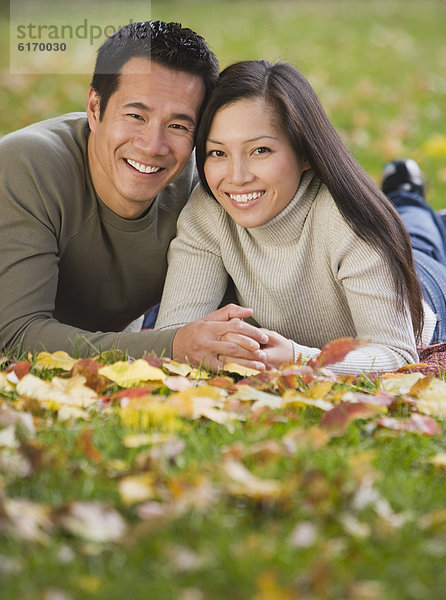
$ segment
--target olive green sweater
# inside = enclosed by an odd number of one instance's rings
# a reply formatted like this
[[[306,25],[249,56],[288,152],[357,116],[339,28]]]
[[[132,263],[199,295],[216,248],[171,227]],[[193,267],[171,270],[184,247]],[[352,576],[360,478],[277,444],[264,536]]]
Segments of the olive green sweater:
[[[196,183],[194,161],[190,160],[181,176],[158,196],[147,213],[137,220],[126,220],[113,213],[96,195],[89,171],[87,155],[88,124],[85,113],[73,113],[32,125],[4,137],[0,142],[0,203],[1,225],[0,250],[0,346],[14,349],[21,345],[22,350],[63,350],[80,355],[117,347],[137,357],[152,349],[158,353],[170,347],[174,332],[155,332],[121,333],[126,326],[160,300],[167,267],[167,248],[175,234],[177,217]]]
[[[179,217],[177,237],[169,249],[169,268],[156,328],[167,331],[204,315],[217,308],[223,295],[229,273],[234,281],[237,297],[241,305],[253,308],[255,321],[261,326],[277,332],[297,343],[299,351],[307,358],[318,354],[322,346],[333,339],[346,336],[370,340],[369,344],[349,354],[343,362],[335,366],[333,371],[356,373],[373,370],[393,370],[409,362],[417,362],[417,351],[409,313],[398,308],[396,294],[387,264],[376,251],[356,236],[339,212],[329,192],[311,170],[304,174],[296,196],[278,215],[262,226],[251,228],[244,228],[236,224],[215,200],[198,187]]]

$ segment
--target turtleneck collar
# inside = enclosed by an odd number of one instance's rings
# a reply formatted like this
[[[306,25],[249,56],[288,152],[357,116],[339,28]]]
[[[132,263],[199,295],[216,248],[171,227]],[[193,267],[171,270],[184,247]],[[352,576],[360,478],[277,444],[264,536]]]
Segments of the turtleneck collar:
[[[311,168],[303,173],[299,186],[295,194],[286,207],[274,217],[264,224],[257,227],[249,228],[242,228],[238,225],[237,228],[243,229],[255,240],[263,244],[277,245],[289,242],[299,237],[302,230],[309,211],[322,185],[320,179],[314,173]]]

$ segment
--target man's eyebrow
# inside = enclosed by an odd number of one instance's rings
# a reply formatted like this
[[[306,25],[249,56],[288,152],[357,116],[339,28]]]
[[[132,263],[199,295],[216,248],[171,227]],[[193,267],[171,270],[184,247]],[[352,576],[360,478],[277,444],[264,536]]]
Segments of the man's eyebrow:
[[[123,109],[134,108],[144,111],[151,112],[152,110],[151,108],[142,102],[130,102],[123,105]],[[195,127],[195,121],[190,115],[182,113],[173,113],[171,116],[172,119],[176,119],[186,121],[190,123]]]

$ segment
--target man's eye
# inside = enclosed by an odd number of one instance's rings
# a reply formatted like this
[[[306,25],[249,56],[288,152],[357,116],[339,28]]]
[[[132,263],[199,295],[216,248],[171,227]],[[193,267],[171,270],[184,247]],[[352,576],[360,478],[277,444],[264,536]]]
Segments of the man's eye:
[[[170,127],[171,128],[179,130],[188,131],[188,128],[185,126],[181,124],[173,123],[175,124],[171,124]]]
[[[142,122],[143,118],[142,116],[135,113],[130,113],[127,115],[133,118],[133,119],[140,120],[141,120]]]

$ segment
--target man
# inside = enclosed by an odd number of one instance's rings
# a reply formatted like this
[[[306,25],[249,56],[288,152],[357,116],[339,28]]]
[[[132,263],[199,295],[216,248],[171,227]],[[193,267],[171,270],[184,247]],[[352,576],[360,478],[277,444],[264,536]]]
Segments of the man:
[[[218,76],[218,62],[201,37],[177,24],[156,21],[130,24],[106,40],[99,50],[87,104],[87,113],[73,113],[38,123],[4,137],[0,144],[0,207],[3,231],[0,240],[0,346],[10,351],[64,350],[79,356],[117,347],[135,357],[151,351],[196,363],[203,361],[216,370],[228,357],[261,368],[263,334],[241,320],[251,314],[249,310],[231,305],[176,331],[164,332],[148,331],[124,332],[128,325],[160,300],[167,266],[167,248],[175,233],[176,220],[197,180],[191,151],[201,107]]]

